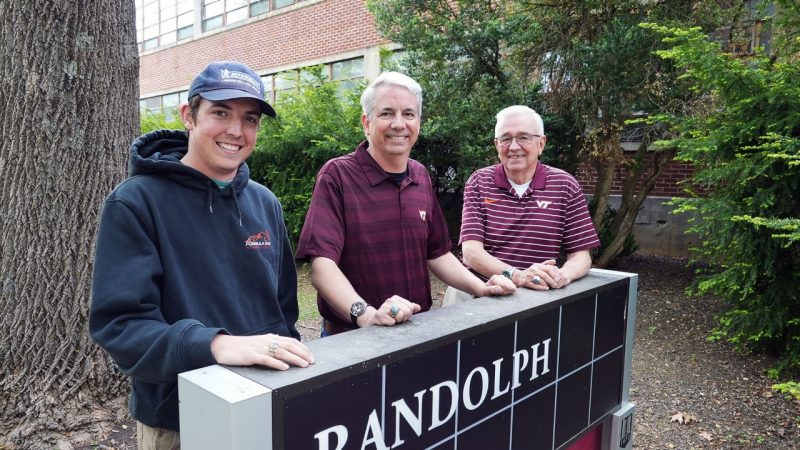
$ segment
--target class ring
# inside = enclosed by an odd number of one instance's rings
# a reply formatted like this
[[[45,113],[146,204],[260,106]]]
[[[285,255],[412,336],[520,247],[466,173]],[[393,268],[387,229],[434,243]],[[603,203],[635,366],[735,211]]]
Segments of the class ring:
[[[541,280],[542,281],[540,276],[538,275],[536,275],[532,277],[532,282],[535,284],[540,284]]]
[[[392,317],[396,317],[396,316],[399,312],[399,308],[395,305],[392,305],[390,309],[390,314]]]

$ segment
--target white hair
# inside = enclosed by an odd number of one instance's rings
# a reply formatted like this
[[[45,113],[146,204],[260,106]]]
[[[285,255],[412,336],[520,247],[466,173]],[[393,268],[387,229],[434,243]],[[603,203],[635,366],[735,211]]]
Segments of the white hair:
[[[522,115],[531,117],[533,120],[536,128],[532,130],[534,134],[544,135],[544,125],[541,116],[535,111],[527,106],[521,105],[514,105],[505,108],[496,114],[495,137],[499,137],[499,131],[503,121],[512,116]]]
[[[418,115],[421,116],[422,106],[422,88],[416,81],[406,75],[396,72],[388,71],[382,73],[368,85],[362,94],[361,99],[362,111],[365,116],[370,118],[377,101],[376,94],[377,89],[383,85],[390,85],[399,86],[405,88],[416,97],[418,105]]]

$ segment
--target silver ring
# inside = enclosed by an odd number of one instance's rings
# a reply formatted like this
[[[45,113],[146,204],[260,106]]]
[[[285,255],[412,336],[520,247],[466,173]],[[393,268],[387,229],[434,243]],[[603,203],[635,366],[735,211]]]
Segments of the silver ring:
[[[396,317],[396,316],[399,312],[399,308],[395,305],[392,305],[390,309],[390,314],[392,317]]]
[[[279,348],[279,343],[276,341],[272,341],[269,346],[268,353],[269,356],[273,358],[277,358],[277,352]]]
[[[536,275],[532,277],[532,282],[535,284],[539,284],[541,281],[541,277],[538,275]]]

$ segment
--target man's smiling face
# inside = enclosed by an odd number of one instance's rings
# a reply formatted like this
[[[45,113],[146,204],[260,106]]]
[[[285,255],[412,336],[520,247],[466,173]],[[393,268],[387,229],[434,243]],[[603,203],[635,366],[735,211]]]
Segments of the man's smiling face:
[[[253,151],[260,122],[261,111],[257,100],[248,98],[241,98],[219,101],[202,100],[194,118],[188,105],[183,105],[181,111],[182,119],[189,133],[189,151],[181,161],[213,179],[224,181],[234,178],[239,166]]]

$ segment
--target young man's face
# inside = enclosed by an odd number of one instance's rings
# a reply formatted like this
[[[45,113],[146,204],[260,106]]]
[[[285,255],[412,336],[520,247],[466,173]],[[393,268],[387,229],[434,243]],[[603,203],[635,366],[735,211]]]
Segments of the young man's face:
[[[383,166],[382,162],[408,156],[418,137],[420,127],[419,106],[416,96],[404,87],[393,85],[385,85],[379,87],[376,92],[376,103],[370,118],[362,115],[362,122],[369,144],[370,152],[377,162]]]
[[[183,163],[216,180],[225,181],[233,179],[240,164],[252,153],[256,140],[256,135],[259,128],[261,114],[258,100],[246,98],[218,101],[202,99],[194,119],[188,105],[184,104],[181,108],[182,119],[189,133],[189,142],[188,151],[182,160]]]

